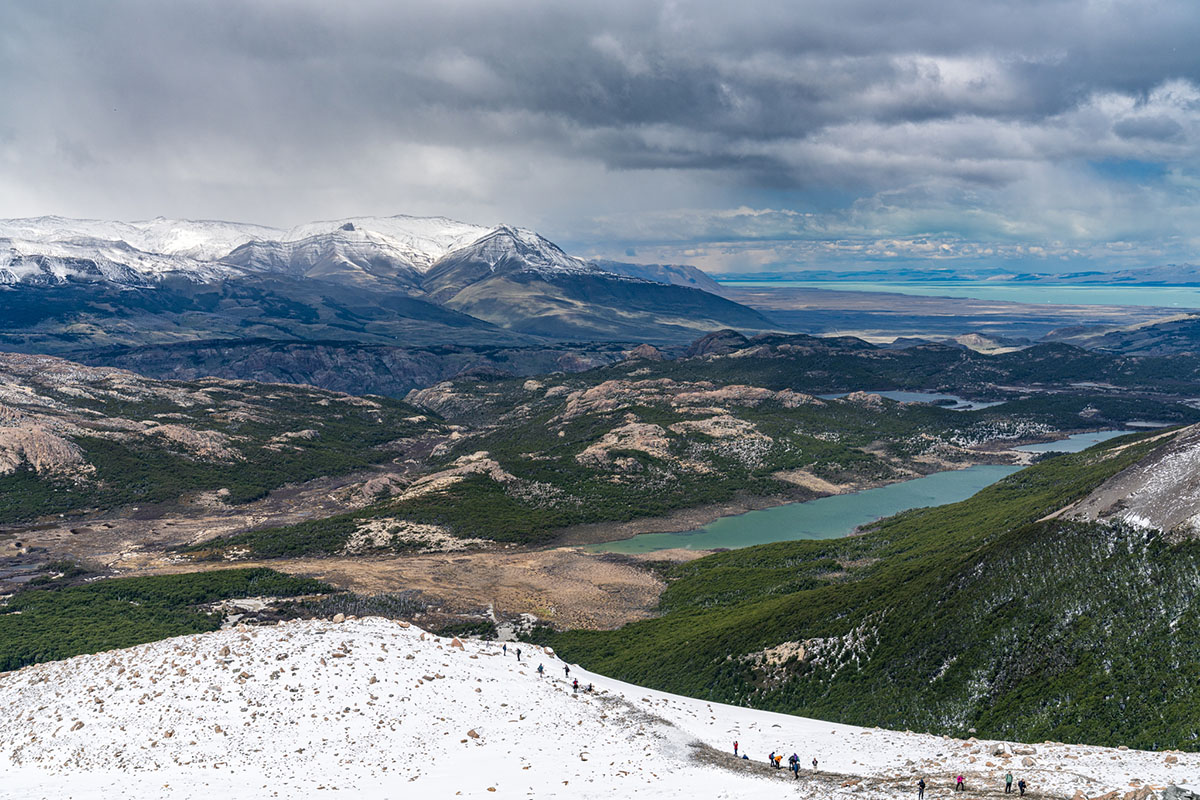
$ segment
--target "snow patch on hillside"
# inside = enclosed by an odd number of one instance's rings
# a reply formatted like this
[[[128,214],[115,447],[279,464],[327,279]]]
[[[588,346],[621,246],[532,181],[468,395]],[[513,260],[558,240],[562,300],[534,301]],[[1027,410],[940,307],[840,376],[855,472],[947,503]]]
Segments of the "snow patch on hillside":
[[[1034,747],[859,728],[717,704],[653,691],[604,678],[563,662],[535,645],[489,643],[443,639],[395,621],[373,618],[343,622],[301,621],[270,627],[232,629],[30,667],[0,676],[0,752],[7,771],[0,797],[45,798],[175,797],[218,798],[314,797],[334,790],[368,800],[399,797],[729,798],[826,797],[899,797],[911,795],[917,775],[926,775],[935,795],[948,793],[952,774],[963,771],[970,787],[996,787],[1007,769],[1041,791],[1069,797],[1078,788],[1090,797],[1132,785],[1161,786],[1196,775],[1200,757],[1045,744]],[[802,780],[765,766],[771,750],[802,758]],[[729,751],[736,739],[751,761],[735,760]],[[596,687],[594,693],[572,691],[573,678]]]

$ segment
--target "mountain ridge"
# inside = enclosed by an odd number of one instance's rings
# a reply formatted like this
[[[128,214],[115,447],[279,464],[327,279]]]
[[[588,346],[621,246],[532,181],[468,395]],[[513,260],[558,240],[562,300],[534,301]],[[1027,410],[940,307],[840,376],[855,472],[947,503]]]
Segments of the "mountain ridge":
[[[0,221],[0,289],[12,314],[0,323],[0,340],[13,349],[58,352],[234,338],[327,341],[411,346],[480,343],[483,330],[497,331],[499,344],[542,340],[682,344],[707,331],[730,326],[760,332],[779,328],[768,316],[726,298],[678,268],[638,273],[627,265],[609,272],[602,264],[575,257],[532,230],[506,225],[485,227],[444,218],[399,216],[320,221],[285,229],[230,222],[157,219],[128,223],[46,217]]]

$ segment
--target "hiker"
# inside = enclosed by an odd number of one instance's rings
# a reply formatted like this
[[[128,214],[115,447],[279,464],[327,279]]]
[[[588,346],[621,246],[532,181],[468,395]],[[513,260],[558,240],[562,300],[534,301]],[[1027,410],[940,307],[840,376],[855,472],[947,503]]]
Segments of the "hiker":
[[[507,655],[507,645],[505,642],[502,646],[502,651],[505,656]]]
[[[743,754],[741,758],[743,759],[741,760],[749,760],[747,755]]]
[[[735,740],[733,744],[733,750],[735,757],[738,755],[739,742]]]
[[[588,693],[592,693],[594,690],[593,684],[589,683],[586,688],[585,691]]]
[[[955,792],[960,792],[965,790],[964,780],[964,776],[961,774],[959,774],[956,779]]]
[[[794,753],[791,757],[789,761],[791,769],[794,774],[794,779],[798,780],[799,766],[799,759],[798,755]]]
[[[1005,793],[1007,794],[1011,793],[1012,789],[1013,779],[1011,772],[1008,772],[1005,777]]]
[[[783,757],[782,755],[776,755],[774,761],[774,765],[777,770],[781,768],[781,764]]]
[[[917,786],[918,786],[918,800],[923,800],[925,792],[926,784],[923,777],[919,779]]]
[[[518,662],[520,663],[521,659],[522,650],[518,647],[515,651]]]
[[[1020,796],[1024,796],[1027,786],[1026,781],[1022,778],[1018,783],[1018,787]]]
[[[768,763],[772,765],[775,765],[775,752],[773,751],[769,754],[768,759]]]
[[[577,679],[576,678],[573,682],[573,691],[578,694],[579,687],[579,683]]]
[[[564,664],[564,673],[565,677],[569,677],[570,675],[569,665]]]
[[[543,666],[540,662],[537,668],[537,672],[540,678],[544,673],[544,668]]]
[[[817,758],[814,757],[812,761],[813,770],[817,772],[818,766],[818,762]]]

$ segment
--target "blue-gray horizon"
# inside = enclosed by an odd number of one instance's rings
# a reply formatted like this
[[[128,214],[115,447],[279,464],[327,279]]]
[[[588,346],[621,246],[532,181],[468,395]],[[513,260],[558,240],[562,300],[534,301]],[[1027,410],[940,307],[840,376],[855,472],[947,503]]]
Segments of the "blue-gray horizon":
[[[571,2],[273,2],[169,3],[133,0],[87,5],[59,0],[13,0],[0,10],[0,217],[215,218],[277,225],[368,214],[442,215],[483,224],[508,222],[536,229],[577,255],[651,263],[688,263],[719,273],[826,269],[988,267],[1037,272],[1120,269],[1200,260],[1200,6],[1188,1],[918,2]]]

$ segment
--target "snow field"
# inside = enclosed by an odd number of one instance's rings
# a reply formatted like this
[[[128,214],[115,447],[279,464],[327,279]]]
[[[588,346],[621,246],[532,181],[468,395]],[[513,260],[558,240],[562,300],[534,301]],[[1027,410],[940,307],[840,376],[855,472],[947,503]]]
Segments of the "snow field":
[[[1038,744],[1033,755],[992,756],[993,743],[861,728],[710,703],[612,681],[571,665],[571,677],[597,686],[597,693],[573,693],[560,660],[533,645],[501,644],[443,639],[396,621],[368,618],[338,623],[312,620],[202,634],[36,666],[0,676],[0,762],[6,766],[2,798],[299,798],[348,795],[368,800],[409,797],[732,798],[909,796],[918,774],[927,775],[930,799],[949,796],[952,775],[963,770],[969,787],[998,787],[1006,768],[1041,792],[1069,797],[1078,789],[1091,798],[1116,789],[1119,797],[1143,787],[1196,781],[1200,756]],[[762,766],[770,750],[800,755],[804,781]],[[735,762],[729,752],[735,739],[755,763]],[[813,756],[825,775],[810,778]]]

